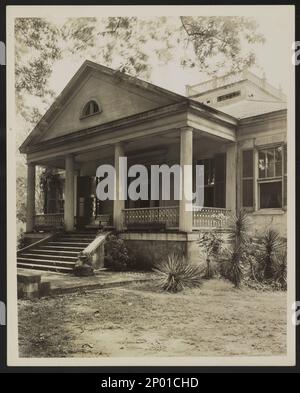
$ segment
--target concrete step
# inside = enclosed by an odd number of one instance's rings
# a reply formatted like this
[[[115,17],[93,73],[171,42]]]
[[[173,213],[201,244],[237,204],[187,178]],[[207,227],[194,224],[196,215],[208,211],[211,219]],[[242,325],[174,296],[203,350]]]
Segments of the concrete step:
[[[39,259],[42,259],[58,261],[72,261],[76,262],[77,260],[77,256],[71,256],[52,254],[53,255],[38,253],[23,253],[19,256],[25,258]]]
[[[72,272],[74,266],[78,257],[78,253],[88,246],[96,237],[96,231],[84,232],[78,232],[62,233],[58,235],[50,241],[34,248],[26,250],[17,258],[17,266],[22,268],[39,270],[43,270],[61,272]]]
[[[51,265],[42,265],[35,263],[28,263],[18,262],[17,265],[18,268],[29,269],[39,270],[48,271],[58,272],[67,273],[71,273],[73,269],[72,267],[67,267]]]
[[[18,257],[17,259],[17,263],[30,264],[35,264],[59,267],[68,267],[73,268],[75,264],[75,262],[73,261],[61,261],[42,259],[38,258],[34,258]]]
[[[64,237],[63,238],[59,238],[54,241],[63,242],[69,242],[73,243],[77,242],[90,243],[94,240],[94,238],[90,238],[90,239],[85,237],[83,238]]]
[[[40,247],[42,248],[31,249],[27,251],[36,254],[40,254],[39,253],[50,255],[67,256],[77,257],[78,255],[78,251],[72,251],[66,250],[68,251],[57,249],[58,250],[52,249],[47,249]]]
[[[78,252],[83,250],[83,247],[71,246],[67,246],[49,245],[44,245],[43,248],[49,250],[56,250],[71,251],[76,251]]]
[[[72,242],[54,241],[56,242],[51,242],[47,243],[47,245],[58,246],[73,246],[75,245],[79,247],[85,248],[90,242],[81,242],[83,241]]]

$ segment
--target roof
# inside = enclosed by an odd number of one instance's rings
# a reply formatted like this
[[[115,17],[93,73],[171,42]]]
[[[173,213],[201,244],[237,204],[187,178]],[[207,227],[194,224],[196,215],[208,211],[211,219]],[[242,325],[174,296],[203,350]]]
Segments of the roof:
[[[243,119],[248,117],[257,116],[268,113],[286,109],[288,105],[284,102],[261,101],[255,100],[245,99],[243,100],[234,102],[234,103],[222,106],[219,110],[238,119]]]
[[[170,102],[175,103],[186,101],[188,101],[187,97],[173,92],[140,79],[124,73],[88,60],[86,60],[81,66],[52,104],[33,129],[20,147],[20,151],[24,152],[26,147],[32,143],[34,143],[34,140],[39,138],[39,137],[50,121],[59,112],[63,105],[76,87],[81,79],[84,78],[87,73],[91,71],[97,71],[109,75],[117,80],[121,80],[134,85],[141,89],[147,90],[169,98]]]

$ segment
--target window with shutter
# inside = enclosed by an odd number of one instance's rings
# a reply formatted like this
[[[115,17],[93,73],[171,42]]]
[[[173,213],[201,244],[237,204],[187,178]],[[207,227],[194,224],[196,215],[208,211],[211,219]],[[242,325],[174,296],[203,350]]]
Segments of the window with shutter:
[[[242,153],[242,206],[248,208],[252,208],[253,210],[254,204],[254,184],[253,186],[254,178],[254,167],[253,163],[254,163],[253,157],[254,153],[252,148],[251,150],[244,150]]]

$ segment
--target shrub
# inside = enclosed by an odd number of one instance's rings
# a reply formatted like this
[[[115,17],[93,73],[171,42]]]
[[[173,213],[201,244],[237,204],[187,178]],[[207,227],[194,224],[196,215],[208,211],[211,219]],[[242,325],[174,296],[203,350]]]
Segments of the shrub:
[[[204,278],[209,279],[213,278],[218,272],[217,265],[210,259],[216,257],[219,253],[221,249],[223,241],[222,236],[217,232],[210,232],[206,232],[200,235],[198,242],[199,248],[203,250],[206,256],[206,266],[204,270]]]
[[[249,244],[246,251],[247,270],[246,275],[247,285],[256,287],[263,290],[287,290],[287,259],[286,244],[276,231],[269,229],[266,233],[255,241]]]
[[[113,234],[108,236],[106,240],[105,247],[105,266],[112,270],[121,271],[128,270],[134,265],[134,261],[132,256],[130,256],[123,240],[117,237],[117,236]]]
[[[159,285],[162,290],[174,293],[181,291],[185,288],[189,288],[198,286],[202,283],[201,276],[201,270],[199,266],[189,264],[183,257],[175,254],[172,254],[168,256],[167,260],[162,262],[154,267],[154,271],[156,271],[159,275]]]
[[[286,250],[278,252],[275,259],[274,270],[274,281],[279,285],[280,289],[285,290],[287,289],[287,252]]]
[[[247,246],[249,242],[249,238],[247,233],[248,223],[248,216],[244,210],[241,210],[231,217],[229,239],[232,243],[230,248],[225,255],[225,259],[223,260],[221,269],[221,273],[223,277],[229,280],[233,283],[236,288],[239,288],[243,277],[243,272],[242,263],[244,259]]]
[[[20,250],[26,246],[26,241],[25,237],[24,232],[25,231],[21,230],[18,235],[17,238],[17,249]]]
[[[243,271],[241,261],[241,251],[237,249],[232,249],[234,250],[227,250],[225,259],[221,262],[221,266],[220,271],[222,276],[232,282],[236,288],[240,288],[240,285],[243,278]]]
[[[261,249],[257,256],[258,262],[258,275],[261,280],[263,279],[266,280],[274,279],[276,270],[276,255],[281,251],[283,247],[283,243],[278,233],[274,229],[269,229],[261,239]]]

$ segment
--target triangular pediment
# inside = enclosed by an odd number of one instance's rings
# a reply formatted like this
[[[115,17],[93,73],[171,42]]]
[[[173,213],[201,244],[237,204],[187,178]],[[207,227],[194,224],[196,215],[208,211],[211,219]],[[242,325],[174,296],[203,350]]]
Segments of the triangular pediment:
[[[59,137],[67,136],[69,134],[124,118],[178,102],[182,101],[186,98],[138,79],[88,61],[86,61],[81,67],[49,109],[21,147],[20,150],[24,152],[28,146],[30,146]],[[93,99],[99,106],[99,113],[89,116],[84,116],[83,111],[87,103]]]

